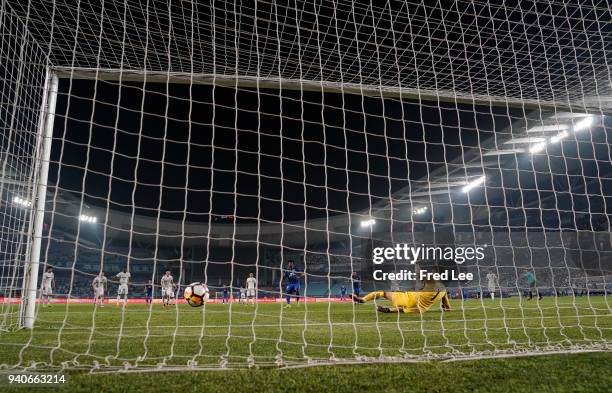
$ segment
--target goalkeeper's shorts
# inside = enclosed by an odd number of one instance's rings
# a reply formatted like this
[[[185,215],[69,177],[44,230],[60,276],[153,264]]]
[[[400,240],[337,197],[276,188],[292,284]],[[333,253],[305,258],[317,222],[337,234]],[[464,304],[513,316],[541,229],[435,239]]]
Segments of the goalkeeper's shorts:
[[[392,292],[392,300],[391,300],[393,307],[401,307],[405,313],[418,312],[426,312],[434,305],[440,302],[446,295],[446,291],[410,291],[408,292]]]
[[[418,304],[418,300],[419,292],[392,292],[392,298],[391,302],[393,307],[398,307],[405,308],[409,309],[416,308]]]

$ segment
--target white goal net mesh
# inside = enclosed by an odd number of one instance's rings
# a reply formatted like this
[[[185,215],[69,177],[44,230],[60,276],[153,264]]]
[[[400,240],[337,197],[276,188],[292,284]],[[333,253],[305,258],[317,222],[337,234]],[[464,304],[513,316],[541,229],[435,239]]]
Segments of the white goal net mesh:
[[[3,3],[0,12],[0,81],[0,221],[0,298],[12,298],[20,295],[22,288],[25,261],[29,259],[28,254],[31,226],[32,204],[37,182],[37,170],[41,149],[39,145],[38,130],[42,117],[46,75],[45,54],[31,38],[22,22],[15,13],[7,9]],[[19,309],[2,301],[2,315],[0,319],[0,332],[18,327]]]
[[[610,147],[612,102],[610,5],[605,1],[456,1],[452,3],[413,1],[362,2],[350,1],[134,1],[0,0],[0,129],[0,368],[112,370],[166,370],[456,359],[609,349],[612,341],[612,316],[608,295],[612,288],[612,155]],[[423,282],[383,274],[415,271],[415,266],[395,251],[403,246],[453,249],[453,279],[443,280],[452,311],[443,313],[437,305],[422,313],[380,313],[375,306],[397,306],[382,299],[354,305],[351,294],[415,292]],[[208,285],[208,303],[192,308],[183,299],[184,289],[196,281]],[[33,329],[19,329],[29,311],[35,321]],[[469,248],[481,250],[483,258],[470,258]],[[50,147],[45,147],[45,125],[49,125]],[[250,273],[256,281],[255,289],[247,286]],[[383,264],[373,258],[380,252],[386,255]],[[174,283],[163,286],[167,271]]]

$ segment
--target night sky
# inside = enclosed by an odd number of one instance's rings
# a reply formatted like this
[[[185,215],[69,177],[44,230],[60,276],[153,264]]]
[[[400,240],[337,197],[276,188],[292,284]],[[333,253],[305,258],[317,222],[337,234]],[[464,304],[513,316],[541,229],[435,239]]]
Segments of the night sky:
[[[300,220],[364,211],[410,184],[426,184],[427,175],[476,147],[488,146],[493,137],[510,138],[511,123],[520,122],[532,114],[516,109],[425,102],[421,103],[386,99],[346,94],[272,90],[238,89],[209,85],[159,84],[125,83],[63,79],[60,83],[50,177],[61,189],[85,194],[85,202],[90,205],[128,212],[156,217],[161,206],[161,218],[194,221],[208,221],[212,189],[212,214],[216,216],[235,215],[239,222],[251,222],[257,219],[274,222]],[[577,135],[577,139],[549,149],[549,158],[530,159],[529,155],[503,156],[487,181],[487,193],[473,193],[470,201],[454,199],[451,203],[478,204],[505,207],[554,196],[545,207],[552,209],[560,208],[588,214],[605,212],[603,195],[610,186],[610,160],[605,131]],[[602,178],[588,186],[584,175]]]
[[[160,183],[162,187],[161,209],[164,217],[182,219],[186,193],[188,220],[208,220],[212,179],[212,213],[218,215],[235,215],[240,219],[256,218],[259,204],[262,219],[278,221],[283,213],[285,220],[304,220],[304,203],[309,218],[325,216],[326,203],[331,215],[347,212],[346,191],[350,193],[348,211],[364,210],[370,204],[389,197],[389,184],[393,192],[409,184],[405,179],[417,180],[447,161],[451,161],[465,150],[478,145],[478,138],[488,138],[494,128],[492,113],[475,114],[467,108],[459,112],[449,103],[441,108],[404,103],[402,124],[402,105],[396,100],[311,92],[264,90],[223,88],[206,85],[148,84],[143,98],[142,84],[83,81],[79,80],[61,80],[55,126],[51,175],[52,182],[57,183],[58,163],[62,163],[59,187],[85,194],[87,203],[104,207],[109,196],[112,209],[131,211],[132,193],[138,214],[156,215],[159,204]],[[497,115],[495,128],[507,126],[509,118]],[[475,129],[476,121],[481,131],[479,136]]]

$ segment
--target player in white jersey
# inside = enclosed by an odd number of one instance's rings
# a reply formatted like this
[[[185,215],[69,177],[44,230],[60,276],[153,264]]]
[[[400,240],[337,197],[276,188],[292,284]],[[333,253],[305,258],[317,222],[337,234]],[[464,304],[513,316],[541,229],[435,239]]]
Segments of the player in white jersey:
[[[100,307],[104,307],[104,294],[108,287],[108,282],[105,276],[103,271],[101,271],[98,276],[95,277],[92,283],[92,287],[94,291],[94,305],[98,305],[99,302]]]
[[[50,300],[51,295],[52,297],[52,291],[55,284],[54,279],[54,275],[52,266],[48,266],[42,277],[42,286],[41,290],[42,300],[44,306],[49,306]]]
[[[246,290],[244,287],[240,287],[239,292],[239,302],[242,303],[246,303]]]
[[[122,272],[119,273],[114,277],[119,279],[119,285],[117,293],[117,298],[116,307],[118,307],[122,296],[123,296],[123,306],[127,308],[127,306],[128,283],[131,276],[129,272],[127,271],[127,267],[124,267]]]
[[[257,281],[253,274],[254,273],[249,273],[249,276],[246,281],[246,289],[247,303],[252,302],[252,304],[255,304],[256,298]]]
[[[491,299],[494,300],[497,283],[497,277],[495,273],[491,272],[490,272],[486,275],[487,281],[488,291],[489,291]]]
[[[176,286],[173,280],[170,269],[167,269],[161,279],[160,284],[162,291],[162,295],[163,307],[167,307],[171,305],[171,302],[174,297],[174,291]]]

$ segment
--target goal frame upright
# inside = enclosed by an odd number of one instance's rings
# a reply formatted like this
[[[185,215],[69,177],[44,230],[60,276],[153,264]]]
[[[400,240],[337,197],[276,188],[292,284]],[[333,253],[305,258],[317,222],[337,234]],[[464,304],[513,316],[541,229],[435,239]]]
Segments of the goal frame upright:
[[[42,239],[43,233],[45,209],[49,167],[52,143],[55,114],[59,81],[57,74],[48,68],[46,74],[38,128],[37,132],[36,173],[31,196],[33,211],[31,212],[27,243],[28,244],[24,266],[24,276],[21,296],[19,318],[19,326],[22,328],[33,329],[36,317],[36,303],[38,295],[38,280]]]

